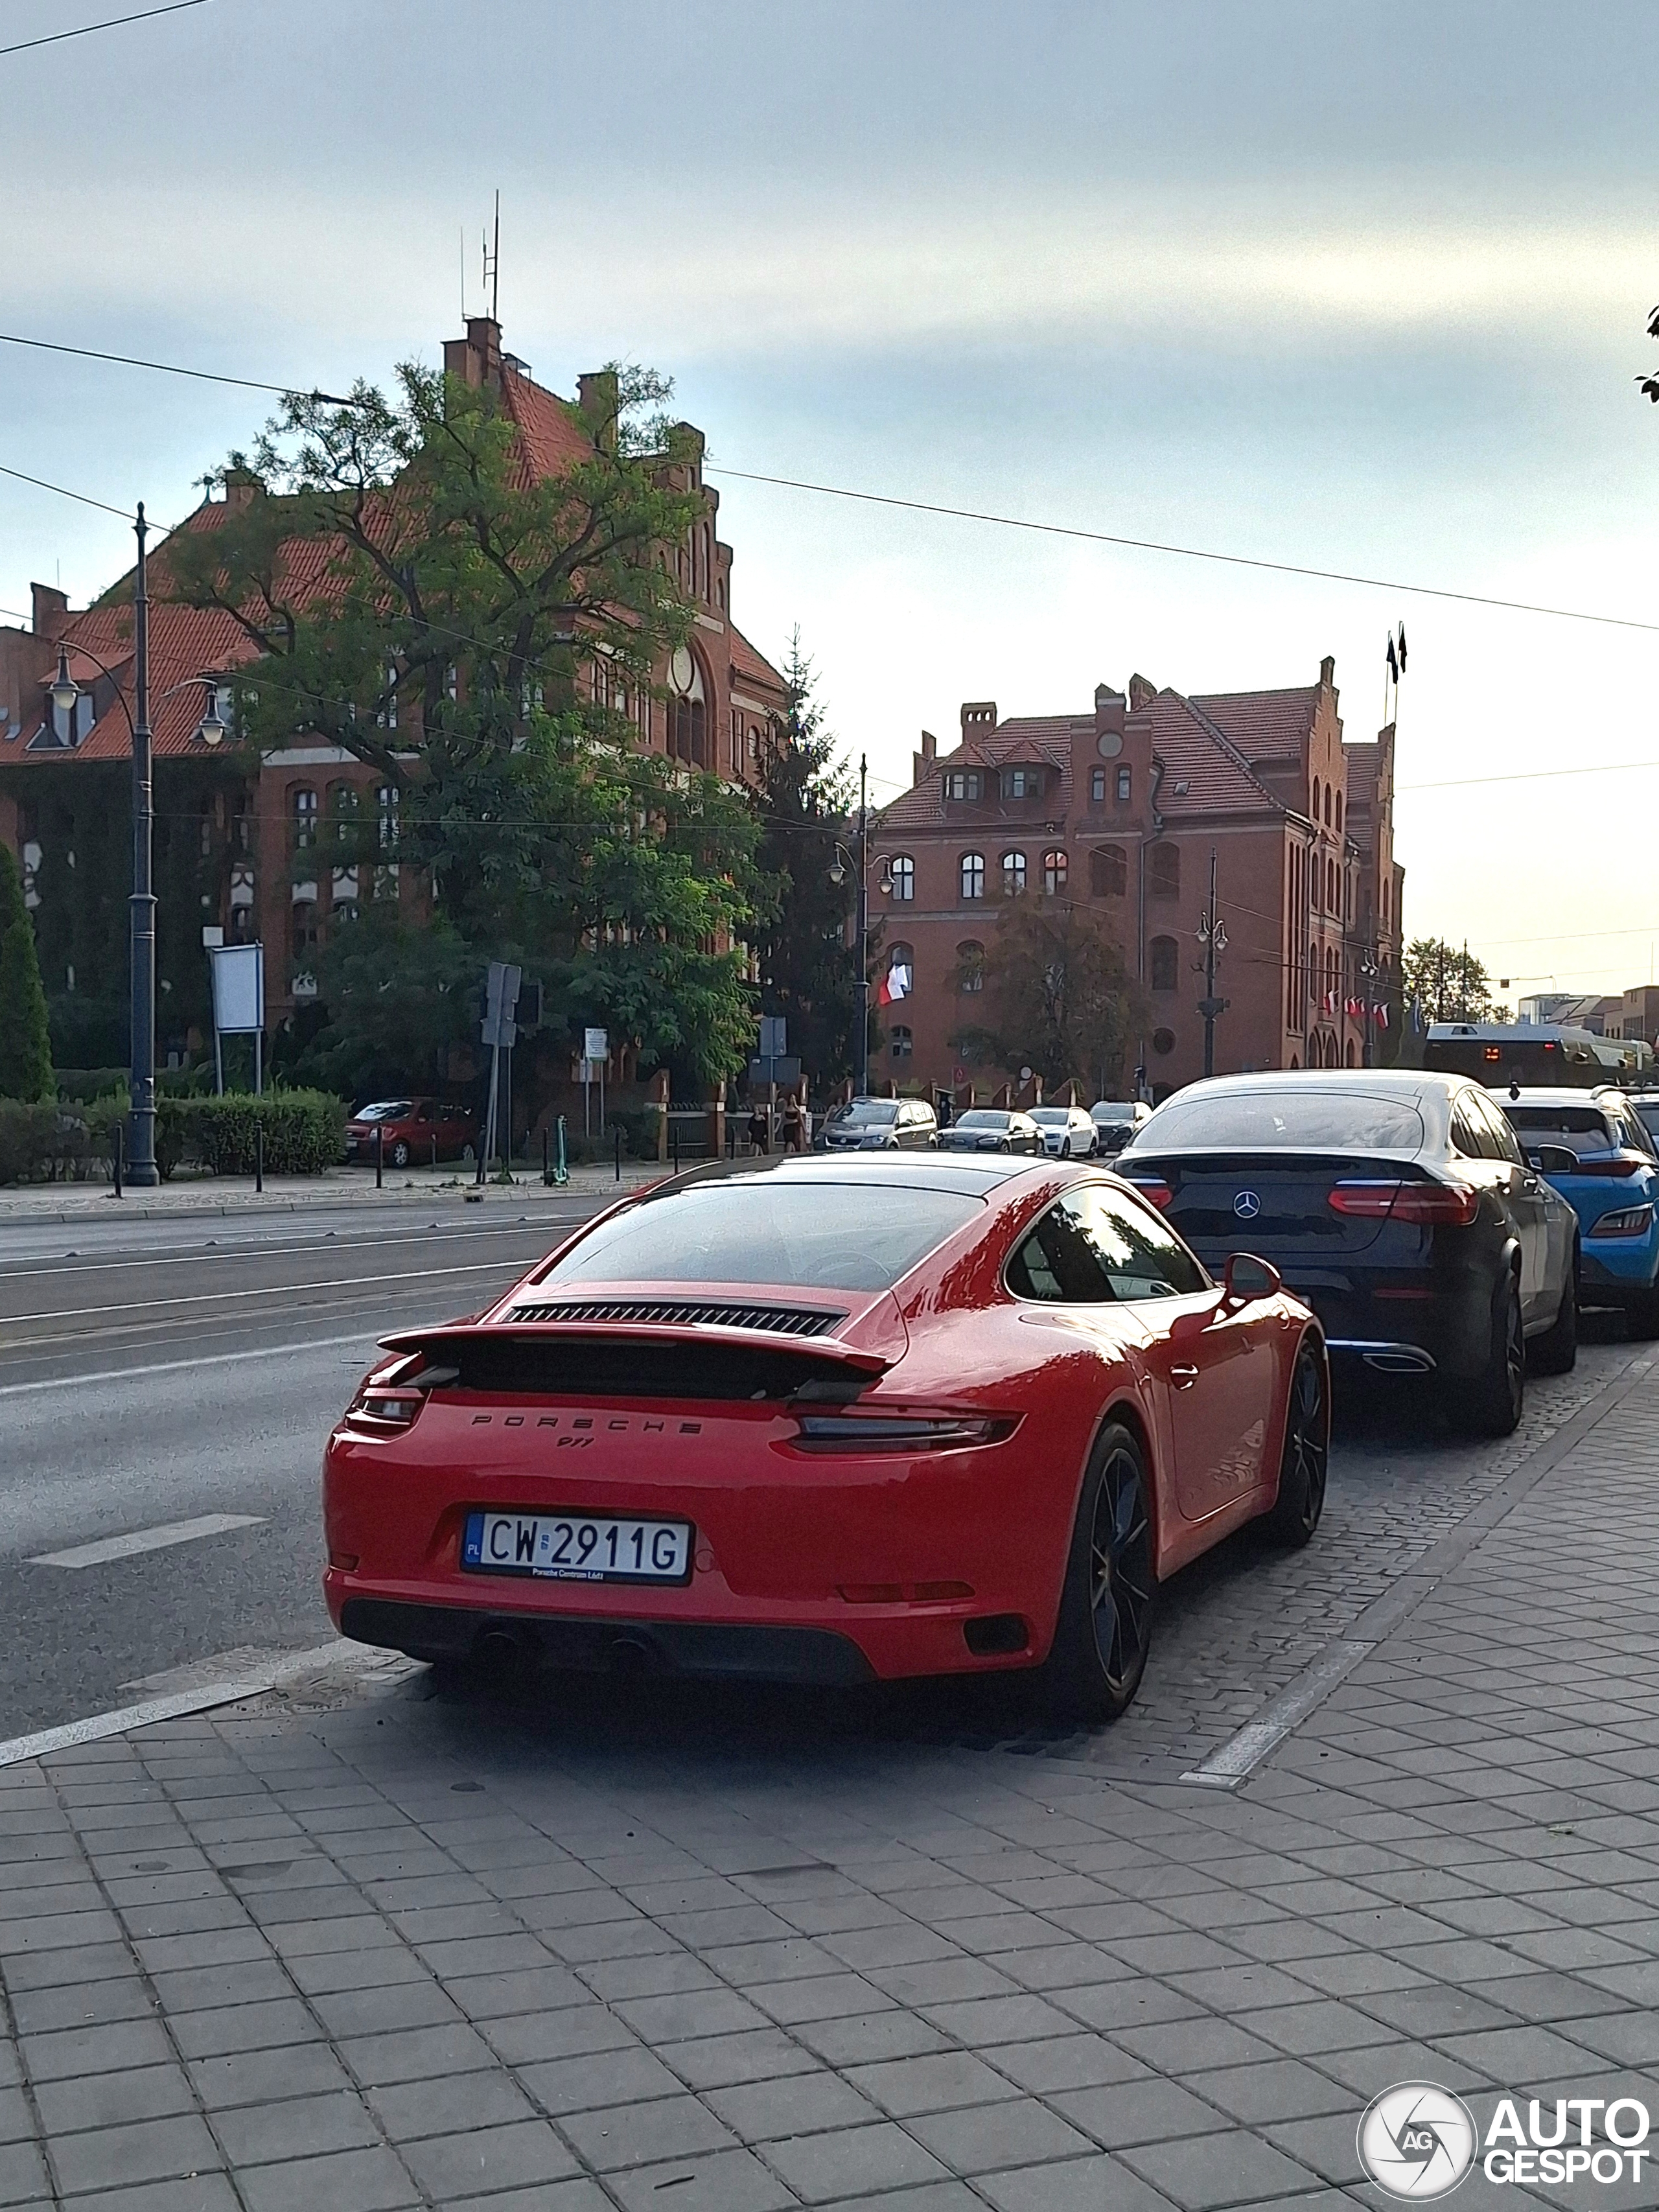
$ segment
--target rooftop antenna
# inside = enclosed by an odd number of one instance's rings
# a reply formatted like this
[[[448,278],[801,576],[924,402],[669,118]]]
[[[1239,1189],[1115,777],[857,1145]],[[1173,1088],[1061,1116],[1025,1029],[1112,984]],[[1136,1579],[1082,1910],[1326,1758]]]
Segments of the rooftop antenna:
[[[459,227],[459,270],[461,321],[464,329],[467,319],[466,308],[465,275],[466,249],[464,222]]]
[[[493,247],[489,234],[486,234],[483,240],[483,282],[489,295],[491,319],[499,323],[500,191],[497,188],[495,196]]]

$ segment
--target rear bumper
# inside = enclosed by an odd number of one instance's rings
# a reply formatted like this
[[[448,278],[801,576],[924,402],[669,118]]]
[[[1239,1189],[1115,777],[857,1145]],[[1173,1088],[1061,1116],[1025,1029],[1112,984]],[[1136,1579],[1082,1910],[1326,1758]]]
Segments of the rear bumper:
[[[1651,1240],[1642,1238],[1597,1240],[1586,1235],[1580,1244],[1580,1285],[1587,1303],[1623,1304],[1653,1290],[1659,1256]]]
[[[1368,1285],[1362,1278],[1342,1288],[1300,1284],[1287,1276],[1287,1285],[1313,1307],[1324,1328],[1333,1360],[1357,1362],[1379,1372],[1424,1376],[1438,1373],[1469,1379],[1483,1371],[1491,1353],[1494,1284],[1473,1273],[1449,1289],[1434,1289],[1425,1297],[1387,1295],[1405,1287],[1395,1280]]]
[[[370,1645],[462,1662],[496,1654],[538,1666],[586,1672],[617,1672],[719,1676],[824,1686],[852,1686],[874,1679],[874,1671],[856,1644],[843,1635],[820,1629],[605,1618],[585,1619],[359,1597],[343,1601],[337,1622],[344,1636]]]

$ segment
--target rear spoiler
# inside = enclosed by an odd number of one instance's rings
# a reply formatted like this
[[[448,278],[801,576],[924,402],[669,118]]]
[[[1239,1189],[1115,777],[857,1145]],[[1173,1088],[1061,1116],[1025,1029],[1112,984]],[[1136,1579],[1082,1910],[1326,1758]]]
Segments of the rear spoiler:
[[[830,1336],[793,1340],[773,1332],[726,1325],[549,1322],[529,1325],[456,1323],[402,1330],[378,1340],[385,1350],[402,1354],[423,1353],[434,1361],[459,1353],[464,1346],[483,1343],[513,1346],[580,1341],[728,1347],[777,1353],[871,1377],[884,1373],[902,1355],[903,1344],[896,1342],[889,1352],[856,1347]]]

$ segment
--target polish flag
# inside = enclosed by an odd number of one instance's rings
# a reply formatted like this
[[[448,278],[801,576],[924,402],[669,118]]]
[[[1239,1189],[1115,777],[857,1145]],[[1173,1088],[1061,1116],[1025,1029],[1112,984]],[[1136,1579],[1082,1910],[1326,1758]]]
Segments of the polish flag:
[[[909,994],[911,985],[911,969],[908,965],[897,964],[889,968],[877,991],[877,1006],[884,1006],[903,999]]]

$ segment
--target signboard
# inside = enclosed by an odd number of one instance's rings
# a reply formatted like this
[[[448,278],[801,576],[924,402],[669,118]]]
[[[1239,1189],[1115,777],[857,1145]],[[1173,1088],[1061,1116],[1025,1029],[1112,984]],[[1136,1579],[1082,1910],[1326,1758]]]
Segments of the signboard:
[[[481,1041],[489,1047],[510,1048],[515,1041],[516,1030],[514,1019],[521,983],[521,970],[518,966],[496,961],[488,964],[486,1014],[481,1028]]]
[[[759,1022],[759,1041],[757,1056],[762,1060],[781,1060],[787,1053],[787,1019],[780,1017],[761,1017]]]
[[[608,1032],[605,1028],[586,1027],[584,1033],[584,1058],[590,1063],[604,1063],[609,1058]]]
[[[216,1031],[222,1034],[260,1033],[264,1025],[264,956],[262,943],[209,946]]]

